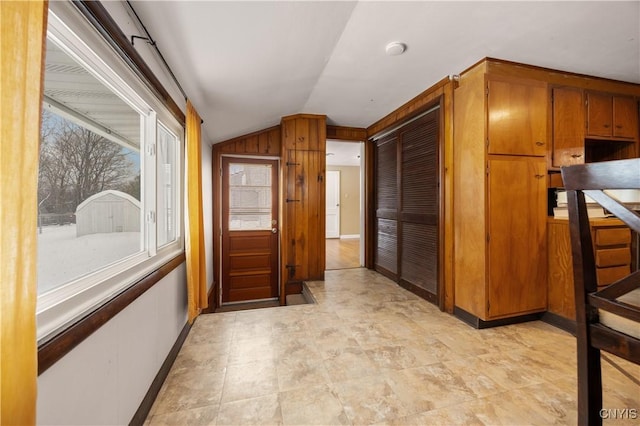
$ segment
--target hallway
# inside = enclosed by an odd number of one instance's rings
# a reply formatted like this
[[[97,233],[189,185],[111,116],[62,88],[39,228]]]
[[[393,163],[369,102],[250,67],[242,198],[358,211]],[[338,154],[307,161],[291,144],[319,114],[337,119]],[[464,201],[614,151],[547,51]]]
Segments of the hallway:
[[[399,425],[460,424],[576,424],[576,389],[575,340],[571,335],[542,322],[533,322],[483,330],[475,330],[378,274],[364,268],[326,272],[326,281],[307,283],[318,303],[314,304],[204,315],[197,319],[147,419],[147,424],[231,425],[246,424],[395,424]],[[640,367],[608,355],[603,364],[604,406],[608,408],[640,408],[640,386],[629,377],[640,377]],[[637,420],[617,420],[616,425],[631,424]]]

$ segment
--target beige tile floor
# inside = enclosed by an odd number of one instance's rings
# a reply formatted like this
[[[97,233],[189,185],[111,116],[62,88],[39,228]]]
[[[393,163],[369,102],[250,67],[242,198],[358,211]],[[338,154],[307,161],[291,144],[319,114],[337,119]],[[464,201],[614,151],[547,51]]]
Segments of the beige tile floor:
[[[307,283],[318,303],[314,304],[202,315],[196,321],[147,419],[147,424],[232,425],[250,424],[321,425],[379,424],[404,425],[450,425],[454,424],[525,425],[576,424],[576,385],[575,340],[571,335],[542,322],[532,322],[483,330],[475,330],[376,273],[365,269],[327,271],[325,281]],[[610,356],[603,362],[604,406],[610,408],[640,408],[640,367]],[[639,424],[639,420],[623,420],[608,424]]]

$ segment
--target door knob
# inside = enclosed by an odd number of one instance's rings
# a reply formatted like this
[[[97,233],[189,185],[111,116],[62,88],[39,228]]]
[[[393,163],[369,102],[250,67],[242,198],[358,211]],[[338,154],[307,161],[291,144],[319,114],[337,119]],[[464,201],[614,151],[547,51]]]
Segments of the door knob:
[[[275,227],[271,229],[271,231],[274,235],[275,234],[278,232],[277,227],[276,229]]]

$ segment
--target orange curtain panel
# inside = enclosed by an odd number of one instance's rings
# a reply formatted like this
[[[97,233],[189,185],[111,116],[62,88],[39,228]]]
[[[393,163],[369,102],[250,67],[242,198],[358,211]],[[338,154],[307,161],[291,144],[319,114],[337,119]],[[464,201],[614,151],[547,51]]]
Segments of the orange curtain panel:
[[[42,1],[16,2],[0,1],[1,93],[0,160],[0,248],[1,269],[0,292],[0,382],[0,425],[35,425],[37,385],[36,303],[37,297],[36,262],[37,187],[44,51],[47,14],[47,3]]]
[[[190,324],[199,315],[200,311],[208,306],[207,294],[203,215],[203,207],[201,165],[201,119],[191,102],[187,100],[186,129],[187,185],[186,255],[188,298],[188,315]]]

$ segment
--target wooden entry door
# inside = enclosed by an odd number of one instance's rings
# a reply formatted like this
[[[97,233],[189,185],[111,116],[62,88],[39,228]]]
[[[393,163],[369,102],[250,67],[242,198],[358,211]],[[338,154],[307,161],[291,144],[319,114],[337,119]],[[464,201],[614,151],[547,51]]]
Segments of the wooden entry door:
[[[222,170],[222,303],[278,298],[279,245],[278,204],[278,160],[247,159],[223,157]]]

